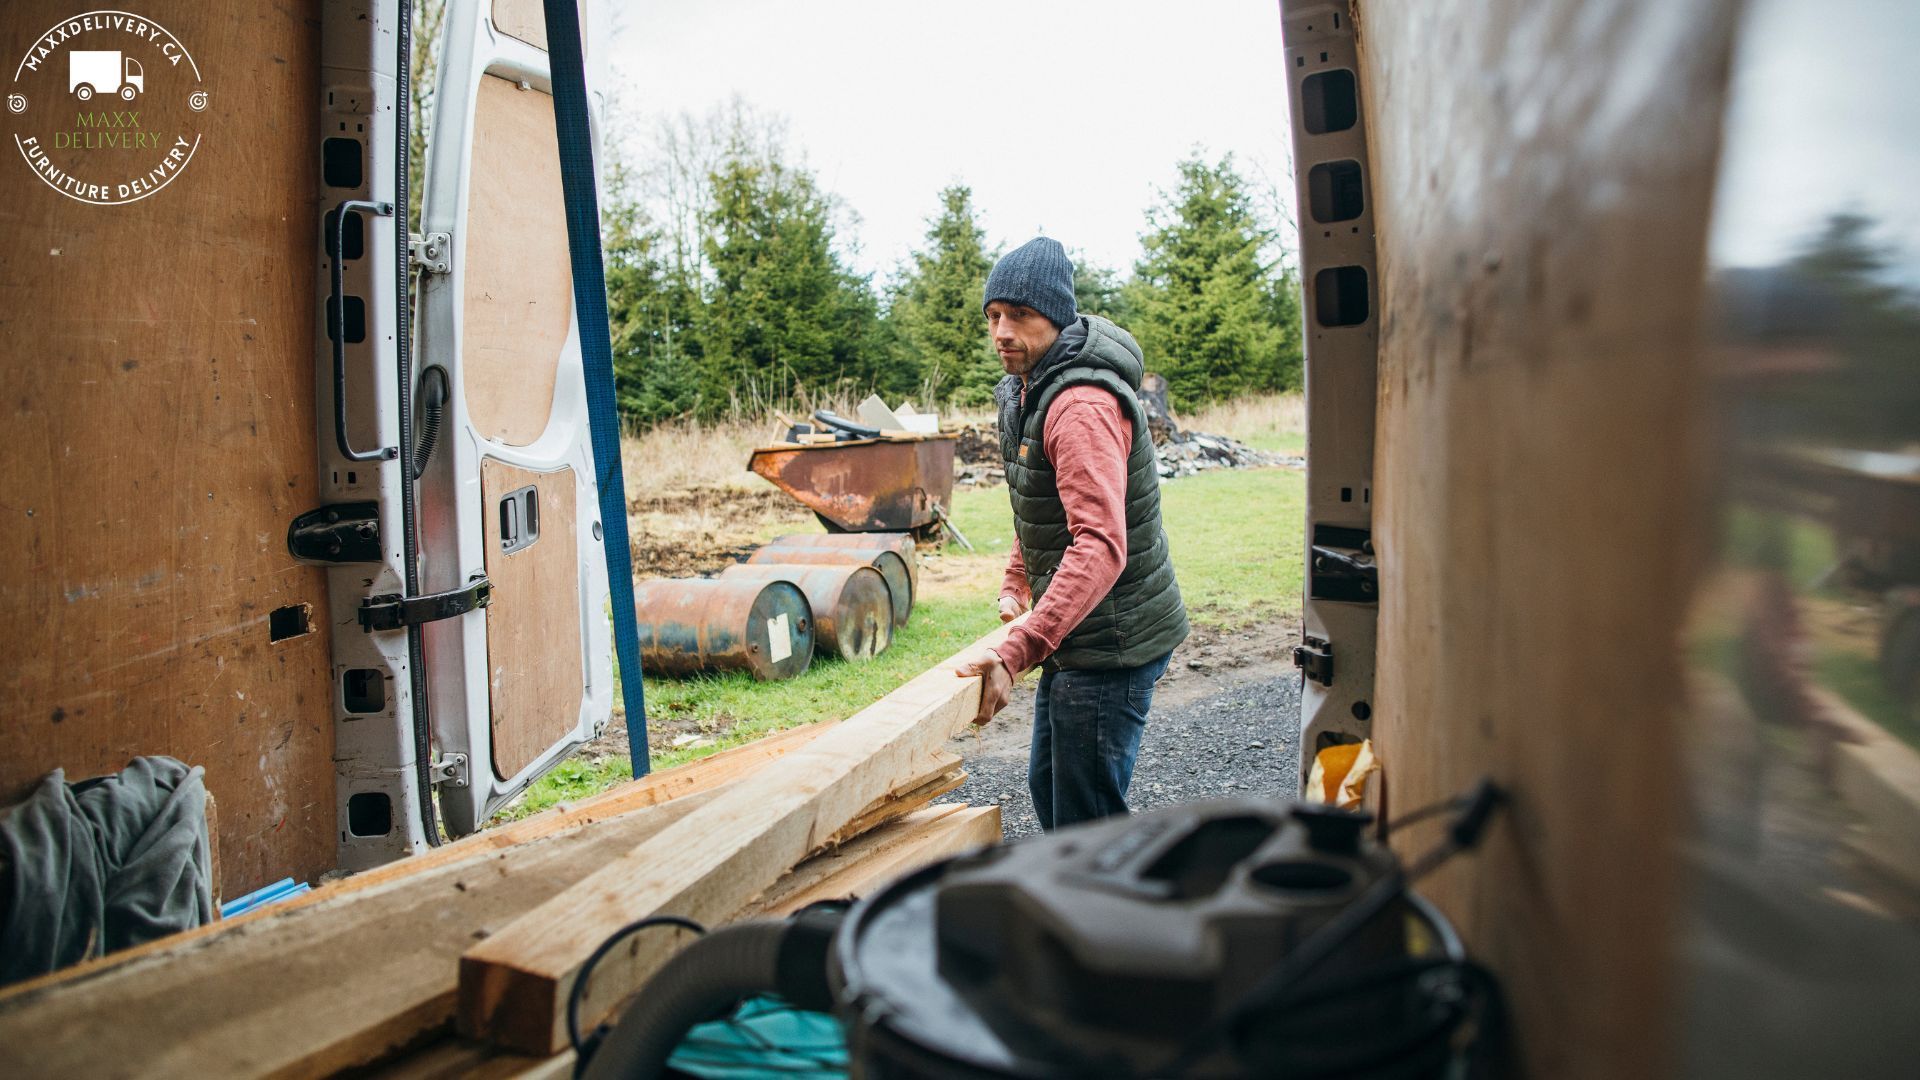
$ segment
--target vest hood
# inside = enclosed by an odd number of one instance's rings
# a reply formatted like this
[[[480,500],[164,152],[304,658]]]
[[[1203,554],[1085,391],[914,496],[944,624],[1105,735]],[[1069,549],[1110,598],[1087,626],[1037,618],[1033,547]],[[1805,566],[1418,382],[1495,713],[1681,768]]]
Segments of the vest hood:
[[[1036,395],[1065,371],[1074,367],[1092,367],[1113,371],[1131,390],[1139,391],[1144,375],[1143,351],[1129,332],[1103,317],[1081,314],[1075,325],[1062,332],[1062,338],[1048,352],[1025,388],[1029,396]],[[994,394],[996,404],[1002,407],[1021,398],[1022,383],[1019,376],[1006,375],[995,385]],[[1073,347],[1060,349],[1063,342]]]

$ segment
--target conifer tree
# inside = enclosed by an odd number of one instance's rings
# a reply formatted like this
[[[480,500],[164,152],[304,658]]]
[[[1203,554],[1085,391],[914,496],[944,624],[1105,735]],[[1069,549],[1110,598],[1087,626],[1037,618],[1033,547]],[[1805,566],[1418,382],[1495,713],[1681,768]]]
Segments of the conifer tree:
[[[954,185],[940,191],[940,212],[928,222],[925,248],[915,252],[895,291],[889,317],[902,367],[917,373],[930,398],[951,398],[974,406],[991,400],[991,390],[1002,374],[999,362],[989,343],[980,305],[986,278],[995,256],[987,250],[968,186]]]
[[[1196,156],[1180,163],[1180,181],[1148,215],[1149,230],[1142,238],[1144,252],[1127,291],[1132,331],[1146,352],[1149,367],[1167,375],[1174,405],[1188,408],[1211,400],[1298,386],[1300,359],[1297,305],[1292,277],[1271,254],[1277,234],[1257,213],[1247,186],[1228,155],[1215,164]]]

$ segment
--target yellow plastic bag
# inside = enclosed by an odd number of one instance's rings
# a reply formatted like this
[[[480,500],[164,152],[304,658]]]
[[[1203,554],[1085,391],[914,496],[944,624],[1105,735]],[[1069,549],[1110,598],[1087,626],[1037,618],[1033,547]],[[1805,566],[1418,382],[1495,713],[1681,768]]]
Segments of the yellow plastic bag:
[[[1343,809],[1358,809],[1363,801],[1368,779],[1380,769],[1380,763],[1374,755],[1370,739],[1356,744],[1341,744],[1328,747],[1316,754],[1309,776],[1305,797],[1310,801],[1331,804]]]

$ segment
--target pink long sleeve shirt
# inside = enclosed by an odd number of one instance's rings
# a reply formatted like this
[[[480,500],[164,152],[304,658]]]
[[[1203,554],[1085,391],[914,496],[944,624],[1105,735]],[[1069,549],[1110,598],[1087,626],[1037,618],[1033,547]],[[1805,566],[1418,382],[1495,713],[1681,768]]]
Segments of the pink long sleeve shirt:
[[[1068,547],[1038,607],[1023,624],[1014,628],[995,653],[1015,677],[1044,661],[1109,592],[1125,566],[1127,556],[1126,511],[1127,464],[1133,434],[1131,421],[1113,394],[1099,387],[1082,385],[1060,391],[1048,413],[1042,436],[1044,451],[1053,468],[1070,535]],[[1031,597],[1022,555],[1016,540],[1003,581],[1002,595],[1028,606]]]

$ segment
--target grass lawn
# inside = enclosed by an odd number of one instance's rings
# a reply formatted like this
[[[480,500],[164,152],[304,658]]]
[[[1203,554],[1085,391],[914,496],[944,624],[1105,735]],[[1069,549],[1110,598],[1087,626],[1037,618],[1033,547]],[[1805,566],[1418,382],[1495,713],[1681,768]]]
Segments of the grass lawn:
[[[647,677],[644,688],[650,728],[670,718],[678,728],[693,722],[714,740],[698,747],[653,747],[651,762],[655,770],[674,766],[780,729],[819,720],[845,718],[990,631],[997,623],[998,569],[1004,565],[1012,540],[1011,514],[1005,487],[957,489],[952,513],[955,524],[978,549],[973,555],[951,543],[923,572],[922,593],[910,621],[884,655],[861,664],[818,659],[803,676],[782,682],[758,682],[741,673],[674,679]],[[1290,470],[1212,471],[1162,484],[1163,512],[1183,593],[1196,622],[1229,629],[1297,610],[1301,593],[1304,475]],[[627,761],[574,758],[535,783],[524,798],[498,816],[503,821],[597,792],[631,774]]]

